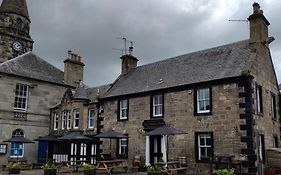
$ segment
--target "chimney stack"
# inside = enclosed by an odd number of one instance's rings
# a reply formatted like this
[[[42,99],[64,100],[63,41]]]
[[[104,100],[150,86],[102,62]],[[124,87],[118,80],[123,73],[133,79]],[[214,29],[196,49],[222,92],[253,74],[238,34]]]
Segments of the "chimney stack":
[[[270,24],[269,22],[263,14],[263,12],[261,9],[259,4],[258,3],[254,3],[253,6],[253,14],[251,14],[248,18],[248,19],[250,23],[250,43],[267,43],[268,37],[268,27]]]
[[[139,60],[135,57],[132,55],[133,51],[133,47],[131,47],[133,46],[129,47],[129,54],[124,55],[119,58],[122,60],[121,73],[123,75],[128,73],[130,69],[137,67],[137,63]]]
[[[64,61],[64,79],[68,85],[73,86],[71,87],[75,87],[80,83],[78,82],[83,81],[83,76],[84,66],[85,66],[81,59],[81,57],[79,54],[71,53],[73,52],[69,50],[68,52],[68,56],[67,57]]]

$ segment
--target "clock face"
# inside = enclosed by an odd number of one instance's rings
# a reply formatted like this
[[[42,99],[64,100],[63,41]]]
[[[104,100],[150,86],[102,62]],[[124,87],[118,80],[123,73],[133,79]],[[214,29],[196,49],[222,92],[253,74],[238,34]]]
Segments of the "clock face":
[[[21,51],[22,50],[22,46],[21,43],[17,42],[14,42],[13,45],[13,49],[16,51]]]

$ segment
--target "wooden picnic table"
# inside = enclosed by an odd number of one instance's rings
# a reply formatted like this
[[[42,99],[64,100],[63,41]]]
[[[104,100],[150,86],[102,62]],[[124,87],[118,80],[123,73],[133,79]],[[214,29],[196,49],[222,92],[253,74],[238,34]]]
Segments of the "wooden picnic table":
[[[188,169],[186,167],[182,167],[179,161],[169,161],[167,162],[160,162],[154,163],[157,165],[161,167],[161,172],[168,175],[173,174],[175,171],[177,175],[180,172],[184,172]]]
[[[116,168],[123,168],[127,174],[128,168],[126,165],[124,165],[122,160],[106,160],[104,161],[97,161],[97,164],[96,169],[99,170],[104,170],[108,173],[107,174],[111,175],[113,169]]]
[[[57,163],[57,168],[59,172],[61,169],[65,169],[69,172],[71,173],[76,172],[77,172],[79,168],[83,166],[83,163],[86,161],[82,160],[75,160],[71,161],[64,161]]]

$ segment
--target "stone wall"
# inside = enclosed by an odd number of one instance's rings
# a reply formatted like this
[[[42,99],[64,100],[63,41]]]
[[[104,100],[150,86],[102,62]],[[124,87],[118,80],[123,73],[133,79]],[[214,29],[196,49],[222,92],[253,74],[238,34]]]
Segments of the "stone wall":
[[[0,92],[0,126],[1,130],[0,135],[0,143],[5,140],[11,138],[12,132],[16,129],[22,129],[25,133],[25,137],[31,140],[33,140],[41,136],[47,135],[49,131],[49,127],[50,119],[49,121],[50,113],[49,108],[53,106],[59,102],[65,90],[63,86],[56,85],[38,81],[19,78],[5,75],[1,75]],[[17,83],[25,84],[29,86],[28,102],[28,106],[26,114],[26,120],[19,120],[14,118],[14,109],[15,91]],[[24,158],[29,160],[27,162],[33,163],[37,161],[37,155],[38,145],[37,141],[35,144],[25,144],[24,154]],[[6,163],[10,155],[10,143],[8,143],[8,149],[6,155],[0,155],[0,164]]]
[[[239,106],[239,99],[238,95],[239,89],[237,84],[233,83],[234,84],[217,85],[212,87],[212,98],[213,106],[212,115],[208,116],[194,116],[194,94],[193,89],[174,92],[164,93],[164,120],[167,125],[180,129],[187,132],[188,135],[170,136],[168,141],[169,159],[176,159],[180,156],[186,156],[189,162],[195,162],[195,145],[194,140],[195,131],[212,131],[214,135],[214,154],[233,154],[238,158],[240,158],[240,148],[246,146],[240,142],[240,137],[243,133],[239,129],[241,122],[239,116],[240,111]],[[127,163],[131,165],[132,160],[135,155],[141,155],[145,158],[145,133],[143,130],[142,121],[150,119],[150,96],[146,96],[142,97],[129,98],[129,117],[128,121],[117,121],[117,101],[108,101],[104,103],[104,126],[103,131],[110,129],[126,134],[129,134],[129,142],[128,161]],[[104,152],[108,151],[108,141],[105,139],[103,146]],[[113,142],[111,150],[116,152],[116,144]],[[199,165],[204,166],[204,164]]]

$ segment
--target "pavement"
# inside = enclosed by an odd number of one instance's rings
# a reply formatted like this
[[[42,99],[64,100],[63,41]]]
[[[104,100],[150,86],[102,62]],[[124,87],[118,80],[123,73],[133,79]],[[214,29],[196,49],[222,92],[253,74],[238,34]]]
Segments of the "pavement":
[[[42,169],[38,170],[24,170],[26,171],[22,170],[20,173],[20,175],[43,175],[44,173]],[[140,172],[136,172],[130,173],[132,172],[124,173],[113,172],[112,175],[145,175],[148,173]],[[83,171],[78,171],[80,172],[73,173],[73,174],[64,172],[60,172],[56,174],[58,175],[84,175]],[[9,175],[8,172],[9,171],[0,171],[0,175]],[[106,173],[97,173],[97,175],[106,175]]]

